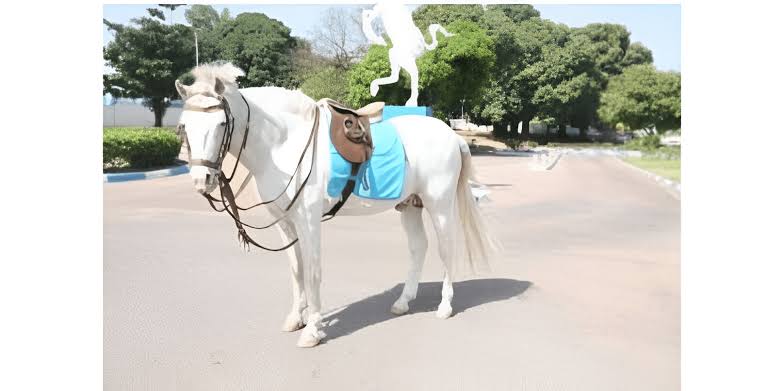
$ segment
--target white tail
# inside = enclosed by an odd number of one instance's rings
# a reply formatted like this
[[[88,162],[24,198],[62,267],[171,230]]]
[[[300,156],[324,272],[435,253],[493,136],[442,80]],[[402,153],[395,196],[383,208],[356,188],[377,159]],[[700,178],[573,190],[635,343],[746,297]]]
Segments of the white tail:
[[[435,49],[438,44],[436,33],[441,32],[444,36],[449,37],[455,35],[450,33],[443,27],[439,24],[431,24],[428,29],[431,37],[431,44],[425,44],[426,50],[431,50]]]
[[[457,187],[457,196],[459,216],[463,227],[469,266],[474,272],[489,269],[488,259],[495,253],[500,250],[500,245],[488,229],[471,190],[469,180],[477,181],[474,174],[469,147],[465,140],[459,137],[462,164]]]

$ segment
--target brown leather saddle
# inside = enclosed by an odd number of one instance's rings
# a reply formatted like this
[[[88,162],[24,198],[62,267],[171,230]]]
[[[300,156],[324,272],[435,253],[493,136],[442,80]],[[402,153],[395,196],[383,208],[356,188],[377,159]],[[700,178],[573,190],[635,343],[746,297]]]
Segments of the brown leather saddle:
[[[374,102],[359,109],[353,109],[333,100],[325,98],[323,100],[331,113],[330,134],[332,142],[336,150],[343,158],[352,163],[362,163],[370,159],[373,149],[373,145],[370,124],[381,120],[385,102]]]
[[[324,103],[331,113],[330,132],[331,141],[337,152],[347,161],[351,163],[351,176],[344,187],[340,199],[324,216],[334,217],[350,196],[356,184],[356,175],[358,174],[360,165],[372,157],[373,145],[370,124],[381,120],[384,106],[384,102],[375,102],[355,110],[329,98],[325,98],[320,101]]]

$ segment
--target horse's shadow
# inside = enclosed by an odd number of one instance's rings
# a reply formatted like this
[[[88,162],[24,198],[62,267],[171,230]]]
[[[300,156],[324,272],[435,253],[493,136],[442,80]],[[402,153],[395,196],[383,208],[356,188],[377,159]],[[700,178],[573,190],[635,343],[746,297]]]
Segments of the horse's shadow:
[[[403,284],[397,284],[393,288],[350,304],[343,309],[324,318],[324,322],[329,325],[326,338],[321,342],[327,342],[353,333],[364,328],[399,317],[390,312],[390,308],[402,293]],[[493,278],[495,279],[479,279],[457,282],[453,284],[455,295],[452,301],[453,316],[471,308],[492,302],[501,301],[520,296],[531,286],[532,282],[509,279]],[[440,303],[442,282],[420,283],[416,299],[410,301],[408,314],[435,311]]]

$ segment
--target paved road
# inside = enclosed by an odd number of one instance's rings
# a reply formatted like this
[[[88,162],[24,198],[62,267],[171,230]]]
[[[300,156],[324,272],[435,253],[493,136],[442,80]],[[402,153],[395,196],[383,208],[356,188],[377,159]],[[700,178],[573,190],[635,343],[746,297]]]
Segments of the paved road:
[[[395,318],[388,309],[399,294],[408,263],[405,237],[394,211],[371,217],[336,219],[326,224],[325,271],[322,294],[325,308],[333,310],[324,344],[314,349],[295,348],[298,334],[278,331],[291,304],[286,255],[239,251],[232,222],[213,212],[192,190],[188,176],[104,185],[104,383],[107,390],[595,390],[678,390],[680,367],[680,203],[642,175],[610,158],[564,157],[552,171],[529,171],[524,157],[475,156],[474,161],[481,178],[493,187],[492,202],[484,207],[506,249],[488,274],[455,283],[454,317],[443,322],[434,315],[440,296],[440,261],[432,238],[418,297],[412,304],[410,314]],[[349,234],[365,245],[353,246],[345,241]],[[279,244],[280,238],[274,234],[261,238]]]

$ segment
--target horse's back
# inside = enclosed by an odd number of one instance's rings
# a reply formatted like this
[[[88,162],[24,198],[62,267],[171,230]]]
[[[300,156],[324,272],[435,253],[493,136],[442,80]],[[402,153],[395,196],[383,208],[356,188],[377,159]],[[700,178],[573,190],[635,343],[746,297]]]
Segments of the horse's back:
[[[409,163],[409,169],[407,173],[412,176],[413,193],[420,193],[426,188],[437,191],[451,187],[456,184],[462,162],[460,148],[460,138],[450,127],[440,120],[431,117],[412,115],[407,115],[388,119],[397,129]]]
[[[403,115],[386,120],[394,126],[397,130],[405,149],[407,157],[412,158],[420,158],[424,156],[437,156],[442,159],[452,156],[460,157],[459,150],[460,146],[458,137],[452,129],[442,121],[432,117],[417,115]]]

